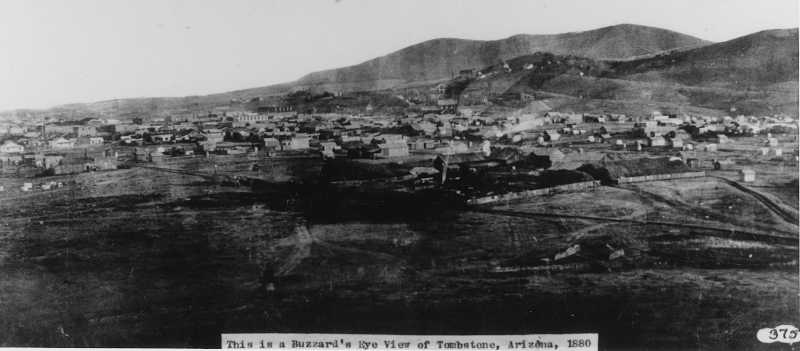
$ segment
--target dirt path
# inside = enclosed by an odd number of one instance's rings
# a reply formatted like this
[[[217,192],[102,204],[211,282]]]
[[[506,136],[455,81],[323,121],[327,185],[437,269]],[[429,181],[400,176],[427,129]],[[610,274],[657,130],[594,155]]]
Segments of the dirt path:
[[[640,220],[617,218],[607,218],[590,216],[527,212],[520,212],[496,210],[475,207],[470,211],[477,212],[496,214],[526,218],[537,218],[541,217],[550,218],[572,218],[614,222],[632,223],[646,225],[661,225],[671,227],[679,227],[704,230],[707,231],[728,234],[720,237],[728,238],[789,244],[797,244],[797,236],[781,235],[776,235],[737,230],[733,230],[716,227],[656,221],[646,220],[647,221]]]
[[[281,267],[276,271],[276,276],[284,276],[290,273],[306,258],[311,254],[311,244],[314,242],[305,226],[297,226],[295,229],[295,234],[289,237],[280,240],[275,246],[294,246],[295,248]]]
[[[207,173],[199,172],[193,172],[181,170],[170,168],[157,167],[149,166],[136,165],[133,167],[137,167],[152,170],[185,175],[196,176],[205,178],[209,178],[213,176],[213,175]]]
[[[345,251],[352,253],[359,253],[386,258],[395,257],[388,254],[347,247],[334,244],[328,242],[312,236],[309,232],[306,226],[296,226],[294,235],[281,239],[276,243],[275,247],[286,246],[294,246],[295,248],[280,268],[276,272],[276,276],[284,276],[289,274],[297,267],[301,264],[304,259],[310,256],[312,244],[316,243],[329,249],[335,249]]]
[[[733,217],[696,207],[689,204],[679,198],[657,193],[646,189],[637,187],[631,184],[626,184],[617,187],[623,189],[631,191],[655,201],[661,202],[669,205],[676,209],[685,211],[698,215],[706,217],[706,220],[710,220],[718,222],[732,224],[738,223],[742,218]],[[747,226],[754,229],[768,232],[773,228],[756,223],[747,223]]]
[[[738,183],[739,182],[728,180],[728,179],[716,176],[708,176],[720,180],[723,182],[749,194],[758,200],[782,219],[788,223],[797,226],[798,224],[798,215],[781,207],[781,206],[762,194]]]
[[[580,238],[584,235],[590,232],[604,227],[613,224],[607,222],[605,223],[601,223],[582,228],[578,230],[566,234],[566,238],[570,241],[576,240]],[[618,219],[623,220],[636,218],[645,215],[648,211],[640,206],[633,205],[628,207],[633,209],[634,212],[628,215],[617,218]]]

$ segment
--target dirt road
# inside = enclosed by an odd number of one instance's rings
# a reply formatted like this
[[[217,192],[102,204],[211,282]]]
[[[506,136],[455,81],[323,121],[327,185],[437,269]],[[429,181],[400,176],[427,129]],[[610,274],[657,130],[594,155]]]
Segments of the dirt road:
[[[747,187],[742,185],[736,181],[732,181],[722,177],[714,176],[710,176],[749,194],[758,200],[782,219],[788,223],[795,225],[798,225],[798,214],[784,209],[767,197],[760,193]]]

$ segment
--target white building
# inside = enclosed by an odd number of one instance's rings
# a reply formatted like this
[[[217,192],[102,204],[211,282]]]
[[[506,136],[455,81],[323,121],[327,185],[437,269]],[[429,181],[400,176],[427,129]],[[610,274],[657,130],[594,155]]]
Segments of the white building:
[[[740,170],[739,174],[740,176],[740,181],[745,182],[751,182],[755,181],[755,173],[754,171],[749,169],[744,169],[746,170]]]
[[[4,145],[0,145],[0,153],[20,153],[24,152],[24,147],[10,140],[6,140],[3,144]]]
[[[51,148],[70,148],[74,147],[74,141],[68,140],[62,137],[59,138],[55,140],[49,141],[49,144]]]

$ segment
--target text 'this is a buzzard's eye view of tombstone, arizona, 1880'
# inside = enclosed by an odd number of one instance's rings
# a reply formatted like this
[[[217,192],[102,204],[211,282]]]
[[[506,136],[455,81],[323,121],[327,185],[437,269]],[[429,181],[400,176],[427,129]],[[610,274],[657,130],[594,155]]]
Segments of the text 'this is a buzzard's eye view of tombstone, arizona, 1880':
[[[77,2],[0,0],[0,239],[0,347],[370,349],[795,350],[800,346],[798,198],[798,5],[797,1],[463,1],[323,0],[317,1]]]

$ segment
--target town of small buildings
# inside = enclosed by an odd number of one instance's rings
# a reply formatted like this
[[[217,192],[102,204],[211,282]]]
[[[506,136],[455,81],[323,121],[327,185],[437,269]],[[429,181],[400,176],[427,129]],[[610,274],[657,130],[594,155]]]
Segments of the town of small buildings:
[[[489,107],[513,100],[517,103],[537,102],[536,94],[523,92],[461,103],[459,96],[448,95],[448,85],[442,82],[413,97],[392,96],[410,105],[400,112],[380,113],[370,101],[361,113],[321,112],[294,102],[308,102],[316,97],[302,91],[289,94],[278,104],[257,106],[249,110],[228,107],[203,113],[76,119],[67,120],[50,117],[35,122],[21,119],[7,121],[0,126],[0,172],[25,178],[107,171],[138,166],[177,167],[186,162],[206,162],[208,170],[219,171],[218,164],[240,158],[250,166],[236,168],[255,178],[269,170],[258,163],[268,158],[295,157],[317,160],[321,166],[317,181],[341,187],[384,181],[383,190],[410,192],[441,191],[467,202],[487,201],[570,184],[612,185],[621,182],[654,180],[666,177],[704,176],[709,172],[738,172],[741,182],[758,181],[758,170],[751,166],[755,160],[770,160],[789,167],[797,165],[797,148],[783,148],[797,143],[798,122],[787,116],[711,116],[656,113],[634,116],[608,112],[554,111],[495,113]],[[482,79],[476,70],[461,70],[461,78]],[[348,94],[326,93],[316,99],[348,99]],[[358,169],[366,165],[392,170],[387,172],[363,172]],[[260,97],[243,100],[265,103]],[[560,177],[547,176],[559,171]]]
[[[547,329],[515,329],[540,318],[525,312],[535,305],[562,323],[584,318],[581,311],[591,311],[602,336],[630,330],[650,338],[649,329],[616,329],[661,314],[676,313],[650,322],[654,329],[684,321],[687,300],[698,318],[717,314],[719,329],[729,328],[727,305],[769,294],[792,296],[797,265],[797,228],[798,120],[782,114],[750,116],[713,110],[639,103],[635,108],[605,109],[616,104],[561,97],[535,90],[484,92],[453,89],[466,81],[485,82],[513,70],[501,64],[499,73],[464,70],[451,80],[389,91],[314,94],[301,90],[277,96],[242,96],[194,109],[125,111],[116,115],[22,114],[0,121],[0,230],[9,243],[7,266],[20,266],[8,276],[10,296],[33,296],[31,302],[0,304],[24,313],[44,299],[50,335],[59,343],[67,337],[138,330],[142,324],[176,315],[175,323],[154,323],[158,328],[130,334],[130,343],[74,340],[70,345],[125,345],[164,335],[161,325],[201,330],[220,321],[245,321],[244,331],[273,326],[292,329],[322,316],[338,328],[344,320],[374,314],[401,322],[360,331],[375,334],[402,328],[408,311],[438,311],[457,318],[433,319],[416,330],[429,333],[441,324],[479,326],[492,314],[477,313],[478,323],[454,311],[501,308],[492,323],[507,323],[500,333]],[[784,303],[753,305],[762,314],[796,316]],[[25,319],[6,330],[37,341],[44,333],[27,334]],[[72,314],[62,318],[62,301],[70,301]],[[54,292],[50,296],[30,293],[30,288]],[[758,285],[760,280],[782,281],[786,284]],[[185,325],[186,316],[201,322]],[[419,322],[414,312],[408,325]],[[48,282],[29,283],[40,276]]]

